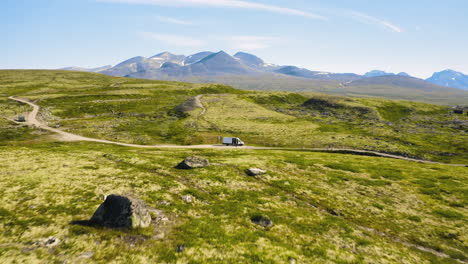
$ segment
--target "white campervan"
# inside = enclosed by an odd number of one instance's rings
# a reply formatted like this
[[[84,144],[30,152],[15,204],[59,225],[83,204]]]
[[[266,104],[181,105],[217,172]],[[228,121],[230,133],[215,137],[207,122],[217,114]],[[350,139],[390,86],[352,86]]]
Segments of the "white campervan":
[[[224,137],[223,140],[223,144],[227,146],[231,145],[232,146],[243,146],[244,144],[244,142],[238,138],[232,137]]]

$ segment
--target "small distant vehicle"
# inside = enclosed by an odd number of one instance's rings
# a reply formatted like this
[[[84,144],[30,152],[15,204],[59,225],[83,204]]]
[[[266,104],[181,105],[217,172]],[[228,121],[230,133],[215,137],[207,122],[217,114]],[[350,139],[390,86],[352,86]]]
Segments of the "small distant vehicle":
[[[223,137],[223,144],[227,146],[244,146],[244,142],[238,138],[234,137]]]
[[[19,122],[26,122],[26,120],[25,116],[19,115],[21,116],[18,116],[16,121]]]

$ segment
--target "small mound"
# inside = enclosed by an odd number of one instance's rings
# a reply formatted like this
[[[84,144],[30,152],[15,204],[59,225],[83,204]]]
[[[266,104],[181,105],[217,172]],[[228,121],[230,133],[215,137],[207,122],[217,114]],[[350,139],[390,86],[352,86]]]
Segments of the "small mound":
[[[187,100],[183,103],[176,107],[176,111],[179,112],[183,112],[183,113],[192,111],[197,108],[203,108],[203,106],[200,100],[200,96],[194,96],[196,97],[191,97],[191,98]]]

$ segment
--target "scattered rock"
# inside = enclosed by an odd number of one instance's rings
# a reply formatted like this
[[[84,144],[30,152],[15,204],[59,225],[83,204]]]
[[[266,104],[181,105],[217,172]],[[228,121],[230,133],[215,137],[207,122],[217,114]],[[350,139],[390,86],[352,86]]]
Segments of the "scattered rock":
[[[157,224],[157,223],[168,222],[169,220],[169,219],[166,215],[162,210],[156,209],[150,208],[152,209],[149,209],[150,214],[153,222]]]
[[[90,225],[95,225],[113,228],[129,228],[148,227],[151,223],[151,216],[149,212],[148,207],[145,202],[136,198],[129,196],[109,195],[96,211],[89,221]]]
[[[27,253],[32,251],[36,248],[32,247],[25,247],[27,248],[23,248],[21,251],[21,253]]]
[[[184,159],[181,163],[176,166],[177,169],[190,169],[206,167],[210,165],[209,161],[206,159],[201,157],[195,156],[191,156],[193,157],[188,157]]]
[[[185,249],[185,246],[181,244],[182,245],[177,245],[176,251],[179,253],[183,253]]]
[[[182,200],[187,203],[192,203],[193,201],[193,197],[190,195],[185,195],[181,197]]]
[[[158,205],[170,206],[172,204],[170,202],[163,200],[159,201],[158,200]]]
[[[57,246],[60,242],[60,240],[58,238],[51,236],[47,238],[36,242],[33,244],[40,247],[47,247],[49,248]]]
[[[256,215],[251,218],[251,222],[255,224],[259,225],[263,227],[269,227],[273,226],[273,222],[267,217],[262,215]]]
[[[296,259],[292,257],[288,257],[288,260],[289,264],[296,264],[297,263]]]
[[[123,237],[123,241],[124,241],[130,245],[132,247],[142,243],[150,239],[151,237],[143,235],[128,235]]]
[[[336,210],[331,208],[326,208],[325,210],[330,214],[334,216],[342,216],[341,212],[340,210]]]
[[[256,176],[261,175],[267,173],[267,171],[262,169],[256,168],[251,168],[247,169],[246,173],[250,176]]]
[[[79,254],[79,258],[88,259],[93,257],[94,256],[94,252],[88,251],[90,252],[86,252],[80,255]]]
[[[153,238],[151,239],[158,240],[164,239],[165,235],[166,234],[162,232],[157,234],[151,237]]]

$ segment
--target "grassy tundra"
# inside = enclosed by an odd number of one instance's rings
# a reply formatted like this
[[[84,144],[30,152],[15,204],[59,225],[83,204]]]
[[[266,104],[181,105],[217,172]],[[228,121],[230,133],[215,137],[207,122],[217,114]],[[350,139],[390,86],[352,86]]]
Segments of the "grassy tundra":
[[[52,126],[80,135],[122,142],[148,145],[160,143],[187,144],[217,143],[218,136],[238,136],[251,145],[286,147],[347,148],[373,150],[406,156],[445,162],[464,163],[468,160],[468,115],[451,115],[449,107],[404,101],[393,101],[376,98],[356,98],[329,96],[318,94],[301,94],[281,92],[253,92],[237,90],[227,86],[156,81],[120,78],[88,73],[59,71],[0,71],[0,97],[3,115],[11,118],[27,109],[24,105],[7,100],[7,96],[15,95],[33,100],[42,107],[41,117]],[[203,95],[202,102],[207,112],[201,116],[202,108],[195,108],[190,111],[179,111],[177,106],[197,95]],[[9,134],[15,134],[13,129]]]
[[[354,155],[282,150],[162,149],[141,149],[85,142],[57,142],[53,134],[18,125],[8,120],[28,111],[29,107],[6,99],[11,95],[33,99],[42,107],[41,117],[52,126],[60,124],[60,129],[87,136],[143,144],[166,143],[214,143],[218,135],[237,135],[247,142],[259,145],[311,147],[350,147],[398,153],[447,162],[467,163],[466,116],[449,115],[447,107],[410,102],[274,92],[265,93],[240,91],[224,86],[151,81],[109,77],[96,74],[55,71],[0,71],[0,114],[5,119],[0,119],[0,262],[5,263],[76,263],[93,261],[99,263],[285,263],[294,259],[299,263],[456,263],[468,261],[467,214],[467,168]],[[144,229],[118,230],[71,225],[71,221],[88,219],[107,194],[132,193],[164,213],[169,220]],[[184,171],[173,168],[184,158],[194,155],[208,158],[214,165],[206,168]],[[206,113],[200,116],[202,108],[182,113],[177,107],[188,99],[201,94]],[[258,215],[267,216],[275,224],[267,229],[253,224],[251,218]],[[51,249],[34,243],[50,236],[60,239],[60,243]],[[246,176],[245,170],[252,167],[267,169],[267,174],[257,177]],[[190,194],[194,201],[188,204],[180,198]],[[183,253],[175,250],[180,245],[184,246]]]

